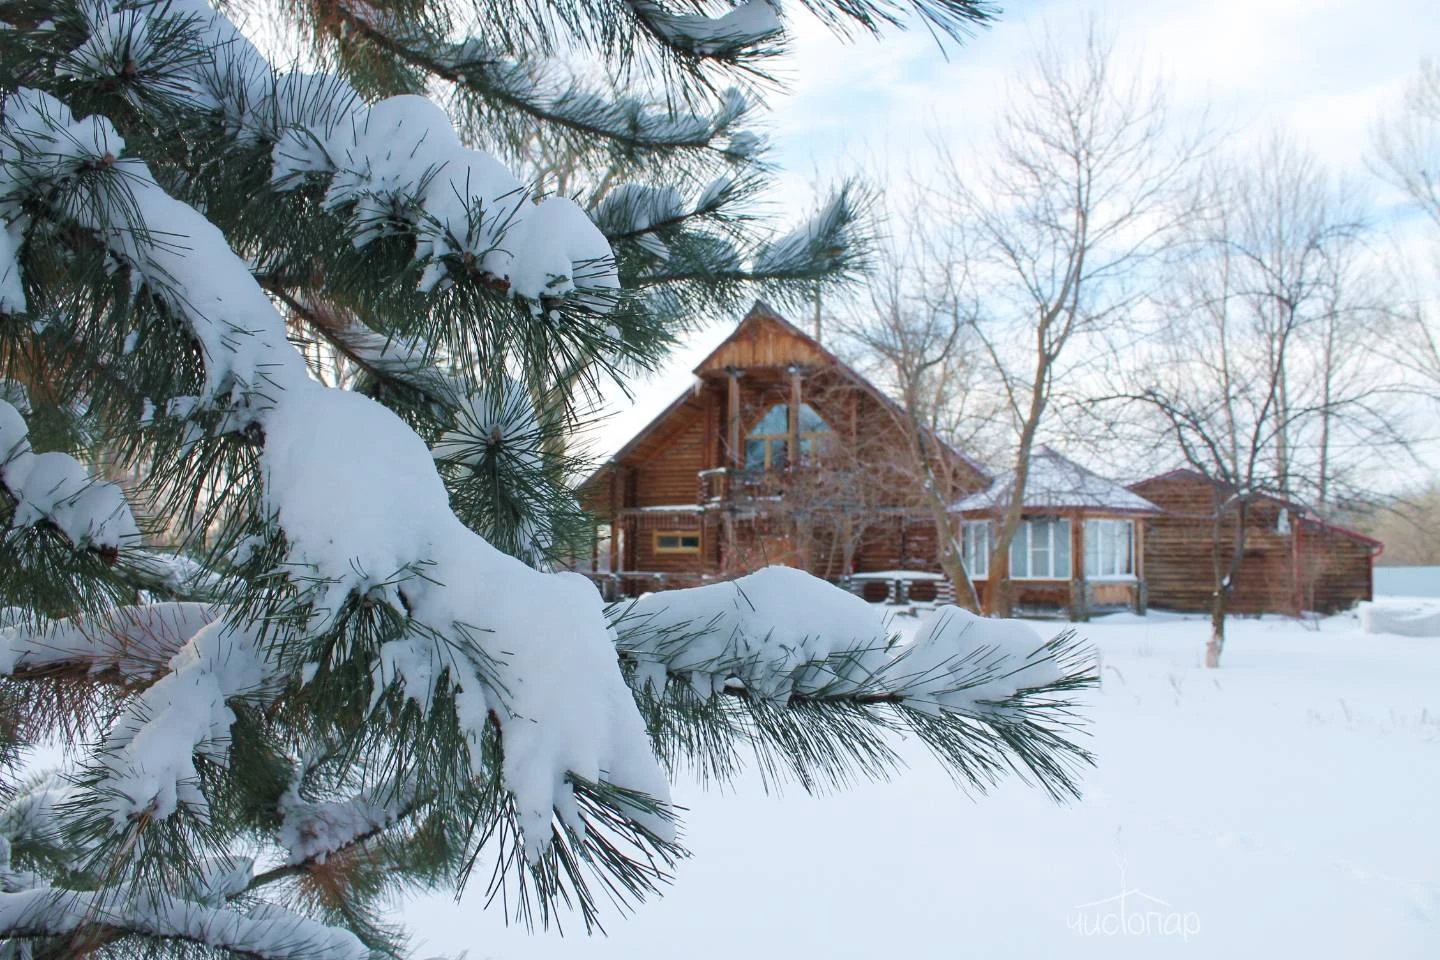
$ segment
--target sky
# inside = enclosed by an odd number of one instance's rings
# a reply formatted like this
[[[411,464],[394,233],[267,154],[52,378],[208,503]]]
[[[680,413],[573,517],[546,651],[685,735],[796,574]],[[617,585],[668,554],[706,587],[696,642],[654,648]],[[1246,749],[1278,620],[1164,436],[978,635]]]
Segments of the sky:
[[[865,169],[893,184],[934,176],[933,143],[941,140],[961,156],[979,156],[1005,103],[1007,84],[1047,32],[1062,46],[1078,45],[1088,16],[1115,39],[1115,61],[1122,71],[1162,78],[1169,86],[1173,120],[1178,127],[1208,122],[1238,148],[1281,129],[1312,150],[1328,168],[1359,180],[1403,249],[1416,241],[1395,198],[1369,176],[1365,160],[1372,125],[1383,112],[1393,109],[1423,58],[1440,56],[1440,3],[1430,0],[1105,0],[1089,4],[1051,0],[1010,3],[996,23],[961,46],[940,47],[924,30],[890,31],[880,38],[840,38],[803,12],[791,13],[791,55],[779,75],[787,88],[768,97],[768,134],[782,170],[772,201],[774,213],[801,216],[823,188]],[[690,384],[692,369],[741,319],[723,316],[687,341],[662,373],[630,385],[635,397],[617,402],[595,440],[600,451],[615,450]]]

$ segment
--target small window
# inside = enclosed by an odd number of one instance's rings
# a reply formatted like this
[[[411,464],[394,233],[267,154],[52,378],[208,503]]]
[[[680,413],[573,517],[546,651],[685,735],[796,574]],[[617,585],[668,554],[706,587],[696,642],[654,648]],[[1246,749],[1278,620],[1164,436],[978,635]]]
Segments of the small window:
[[[1010,561],[1012,579],[1069,579],[1071,575],[1070,548],[1070,520],[1054,518],[1034,518],[1023,520],[1011,544]]]
[[[1085,522],[1085,577],[1090,580],[1127,579],[1134,576],[1134,537],[1133,524],[1130,520],[1108,519],[1092,519]]]
[[[909,583],[906,591],[908,599],[915,602],[926,603],[933,602],[937,599],[938,591],[935,581],[931,580],[916,580]]]
[[[991,521],[967,521],[962,524],[963,561],[966,571],[972,580],[988,580],[988,564],[993,542],[993,525]]]
[[[701,545],[701,537],[699,532],[673,531],[656,531],[654,535],[654,549],[656,553],[698,553]]]

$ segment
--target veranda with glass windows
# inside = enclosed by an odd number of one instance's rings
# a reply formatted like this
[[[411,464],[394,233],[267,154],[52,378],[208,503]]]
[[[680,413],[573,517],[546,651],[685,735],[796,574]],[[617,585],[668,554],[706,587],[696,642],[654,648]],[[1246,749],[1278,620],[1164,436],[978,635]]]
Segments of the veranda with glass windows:
[[[1014,535],[1003,576],[1008,576],[1017,610],[1033,612],[1063,611],[1075,619],[1083,619],[1095,612],[1124,608],[1143,611],[1145,603],[1143,584],[1143,538],[1144,514],[1114,515],[1076,509],[1053,513],[1026,513]],[[962,524],[963,559],[984,603],[990,588],[992,556],[999,517],[976,512],[966,514]]]

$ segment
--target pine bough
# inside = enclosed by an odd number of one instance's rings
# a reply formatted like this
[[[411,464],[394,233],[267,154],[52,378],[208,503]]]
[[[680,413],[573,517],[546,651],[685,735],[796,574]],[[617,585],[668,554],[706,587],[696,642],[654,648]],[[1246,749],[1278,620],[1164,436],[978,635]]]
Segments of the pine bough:
[[[278,75],[227,19],[199,1],[0,9],[0,359],[47,350],[96,420],[127,427],[112,438],[119,461],[150,464],[158,511],[209,538],[198,578],[139,548],[141,527],[122,489],[60,450],[35,454],[23,407],[0,400],[0,587],[13,607],[0,634],[0,760],[56,735],[86,745],[62,772],[17,786],[0,812],[0,933],[21,952],[135,952],[168,942],[246,956],[334,958],[400,954],[405,938],[383,919],[388,895],[417,885],[453,883],[488,865],[494,894],[526,918],[568,905],[593,924],[600,893],[619,903],[652,891],[679,854],[665,768],[692,761],[709,776],[731,776],[744,750],[811,787],[889,770],[887,735],[898,727],[922,738],[963,782],[983,786],[1013,767],[1063,795],[1085,753],[1070,742],[1070,694],[1089,675],[1073,644],[943,611],[914,645],[898,649],[866,605],[802,574],[775,569],[736,584],[676,592],[608,611],[583,577],[548,571],[553,515],[574,509],[571,494],[545,475],[547,433],[569,425],[536,399],[611,354],[643,359],[658,338],[645,319],[680,290],[827,277],[853,255],[854,205],[843,197],[797,231],[742,255],[696,223],[716,223],[759,182],[745,175],[716,179],[693,196],[645,186],[616,191],[590,216],[567,197],[536,197],[491,155],[465,145],[442,110],[415,95],[366,102],[334,75]],[[762,2],[714,25],[646,3],[632,9],[678,56],[724,61],[773,37],[777,23]],[[291,338],[277,300],[375,379],[374,395],[322,386]],[[203,581],[206,602],[157,601]]]

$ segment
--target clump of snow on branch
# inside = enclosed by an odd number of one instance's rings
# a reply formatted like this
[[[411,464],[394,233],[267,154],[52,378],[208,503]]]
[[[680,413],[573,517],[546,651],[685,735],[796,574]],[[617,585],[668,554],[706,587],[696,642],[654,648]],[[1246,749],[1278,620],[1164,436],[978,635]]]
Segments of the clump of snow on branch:
[[[0,314],[9,313],[23,313],[27,307],[23,289],[22,278],[17,256],[19,245],[18,231],[14,223],[8,224],[3,221],[3,210],[0,210]]]
[[[220,608],[205,603],[173,602],[119,608],[91,616],[74,617],[0,629],[0,676],[71,663],[95,673],[112,667],[131,677],[159,672],[199,630],[220,617]]]
[[[984,618],[961,608],[943,604],[930,613],[910,642],[885,672],[887,683],[904,692],[906,703],[935,712],[946,710],[969,713],[989,703],[999,703],[1024,690],[1049,686],[1062,680],[1063,670],[1047,644],[1030,624],[1019,620]]]
[[[650,752],[639,713],[620,674],[597,591],[579,574],[544,574],[497,550],[455,519],[426,445],[394,413],[363,396],[315,387],[306,402],[285,405],[268,419],[264,460],[267,502],[285,533],[292,565],[313,571],[326,590],[315,604],[317,617],[337,613],[342,599],[354,591],[391,604],[429,631],[384,645],[380,681],[400,680],[406,695],[425,707],[435,699],[434,687],[444,675],[466,695],[456,701],[476,771],[483,769],[482,737],[490,715],[502,726],[505,782],[515,795],[530,852],[537,855],[548,836],[552,807],[577,828],[580,820],[564,773],[626,786],[665,801],[669,788]],[[422,564],[425,576],[396,581],[397,572]],[[674,829],[654,819],[646,824],[666,838]],[[378,463],[368,451],[386,449],[387,457]],[[450,646],[429,635],[459,637]]]
[[[631,0],[631,6],[644,21],[675,46],[701,56],[718,56],[736,53],[779,36],[783,31],[775,0],[746,0],[722,16],[714,18],[699,14],[677,14],[669,12],[649,0]]]
[[[856,689],[868,684],[890,659],[891,633],[883,615],[867,602],[805,572],[775,565],[732,581],[646,595],[629,606],[619,625],[619,648],[637,662],[637,686],[652,685],[661,690],[666,673],[686,676],[702,695],[713,694],[733,679],[755,695],[778,700],[823,689]]]
[[[953,606],[937,607],[910,644],[898,645],[883,613],[858,597],[799,570],[775,566],[726,583],[648,594],[626,607],[617,622],[618,648],[636,664],[635,686],[661,691],[668,674],[687,679],[704,696],[732,687],[770,700],[809,695],[882,697],[935,713],[944,711],[974,714],[1031,688],[1043,688],[1061,681],[1065,673],[1052,648],[1025,622],[982,618]]]
[[[34,453],[30,445],[27,424],[17,409],[7,401],[0,400],[0,482],[16,502],[11,524],[18,529],[46,522],[54,524],[76,548],[114,550],[138,542],[140,535],[132,512],[122,490],[115,484],[94,479],[78,461],[63,452]]]
[[[419,288],[432,291],[456,271],[489,277],[528,301],[561,297],[583,287],[587,294],[579,301],[601,313],[607,311],[619,286],[608,242],[578,206],[564,197],[549,197],[537,204],[520,181],[493,156],[464,146],[442,108],[419,96],[396,96],[367,108],[357,105],[332,129],[305,129],[288,132],[275,149],[274,181],[279,185],[299,184],[305,174],[330,174],[326,206],[346,212],[356,247],[404,229],[416,237],[415,259],[424,265]],[[318,140],[319,154],[307,148]]]
[[[324,863],[330,854],[346,847],[361,838],[378,832],[398,820],[404,806],[412,799],[413,792],[391,786],[381,789],[366,791],[346,800],[317,802],[306,801],[299,793],[300,778],[298,776],[280,802],[280,841],[288,852],[288,864],[312,862]]]
[[[208,803],[200,789],[195,761],[197,755],[223,766],[227,761],[230,729],[236,718],[228,702],[232,698],[263,693],[277,683],[277,672],[258,637],[218,621],[202,627],[170,661],[171,672],[146,689],[127,706],[100,746],[100,762],[104,772],[100,792],[118,828],[142,814],[161,820],[171,815],[183,804],[202,820],[208,813]]]

